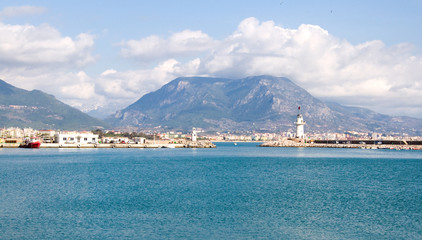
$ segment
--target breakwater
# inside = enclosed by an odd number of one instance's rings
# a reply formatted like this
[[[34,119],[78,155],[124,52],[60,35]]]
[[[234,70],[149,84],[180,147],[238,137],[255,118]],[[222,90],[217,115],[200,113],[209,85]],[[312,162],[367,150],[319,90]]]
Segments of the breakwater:
[[[115,143],[81,144],[72,143],[70,144],[46,143],[42,143],[39,148],[213,148],[217,147],[211,142],[205,141],[201,141],[199,142],[188,142],[180,144],[168,143],[162,143],[156,144],[152,143],[142,144],[123,144]],[[18,143],[4,143],[0,144],[0,148],[19,148],[20,144]]]
[[[373,149],[385,149],[408,150],[422,150],[422,145],[415,145],[417,144],[412,145],[403,143],[385,143],[377,141],[358,141],[354,142],[346,141],[334,141],[306,142],[308,143],[291,140],[284,140],[278,141],[266,142],[258,146],[261,147],[304,147],[327,148],[350,148]]]

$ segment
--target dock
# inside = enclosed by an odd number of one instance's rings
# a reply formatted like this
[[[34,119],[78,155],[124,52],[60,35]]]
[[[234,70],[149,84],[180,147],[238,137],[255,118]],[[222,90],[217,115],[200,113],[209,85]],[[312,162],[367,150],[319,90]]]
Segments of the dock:
[[[150,144],[137,144],[109,143],[87,144],[81,144],[71,143],[67,144],[49,143],[42,143],[39,148],[62,148],[66,149],[75,148],[215,148],[216,146],[212,142],[204,141],[198,142],[189,142],[181,144],[168,143]],[[20,144],[18,143],[1,143],[0,148],[19,148]]]
[[[418,142],[411,144],[407,142],[401,142],[397,141],[397,142],[388,141],[384,142],[378,141],[365,141],[361,140],[353,141],[333,141],[303,142],[292,140],[284,140],[278,141],[266,142],[258,146],[261,147],[303,147],[326,148],[349,148],[372,149],[384,149],[407,150],[422,150],[422,145]]]

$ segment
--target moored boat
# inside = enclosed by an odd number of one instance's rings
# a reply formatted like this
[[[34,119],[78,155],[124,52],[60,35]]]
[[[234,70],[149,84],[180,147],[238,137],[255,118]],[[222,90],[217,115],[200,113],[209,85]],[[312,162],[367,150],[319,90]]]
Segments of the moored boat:
[[[18,147],[23,148],[40,148],[41,143],[39,139],[39,138],[32,137],[34,138],[29,138],[25,139],[25,141]]]

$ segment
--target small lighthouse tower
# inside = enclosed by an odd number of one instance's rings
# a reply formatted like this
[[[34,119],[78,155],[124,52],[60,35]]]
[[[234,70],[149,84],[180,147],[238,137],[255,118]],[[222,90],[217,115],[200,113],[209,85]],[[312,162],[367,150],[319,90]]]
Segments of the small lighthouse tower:
[[[198,141],[197,140],[197,133],[196,128],[193,128],[192,132],[192,136],[191,140],[194,142]]]
[[[297,119],[295,123],[296,127],[296,138],[300,138],[301,139],[305,138],[304,130],[304,126],[306,123],[304,122],[302,114],[300,114],[300,105],[298,108],[299,112],[297,116]]]

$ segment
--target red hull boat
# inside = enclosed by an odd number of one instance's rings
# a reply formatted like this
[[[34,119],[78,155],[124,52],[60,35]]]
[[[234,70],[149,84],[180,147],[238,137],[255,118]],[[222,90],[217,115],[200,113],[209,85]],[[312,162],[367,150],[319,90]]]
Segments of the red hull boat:
[[[40,148],[41,143],[40,140],[39,140],[35,138],[30,138],[32,139],[26,139],[25,142],[20,145],[21,148]]]

